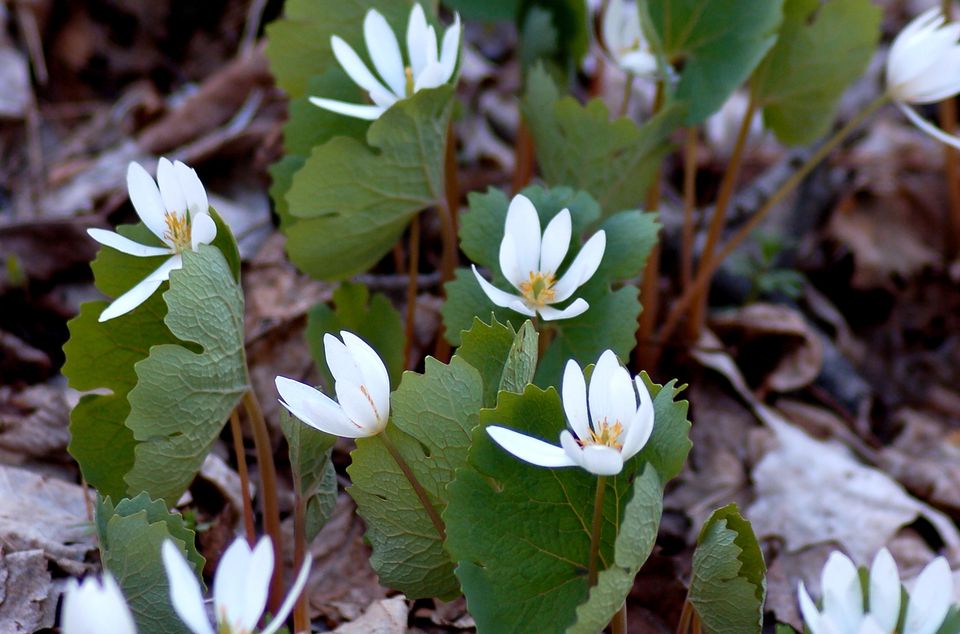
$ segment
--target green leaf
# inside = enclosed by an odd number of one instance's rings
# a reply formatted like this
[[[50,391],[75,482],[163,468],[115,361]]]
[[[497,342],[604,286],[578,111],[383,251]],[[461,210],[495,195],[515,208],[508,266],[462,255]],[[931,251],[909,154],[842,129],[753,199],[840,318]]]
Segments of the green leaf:
[[[151,500],[145,492],[133,498],[123,499],[114,507],[110,498],[101,498],[97,505],[96,521],[103,566],[112,573],[120,586],[137,623],[140,634],[189,632],[172,608],[169,597],[169,585],[161,557],[161,546],[164,540],[171,539],[191,564],[198,575],[203,568],[204,560],[195,547],[194,532],[186,527],[183,517],[176,513],[170,513],[160,500]]]
[[[494,407],[502,384],[508,362],[514,349],[518,334],[512,325],[499,322],[496,318],[490,319],[490,324],[485,323],[478,317],[474,317],[471,329],[461,332],[461,343],[456,353],[457,357],[467,362],[479,372],[483,386],[482,406],[487,407]],[[519,331],[525,332],[526,324]],[[534,343],[534,355],[536,350]]]
[[[288,240],[287,251],[294,263],[311,276],[322,279],[339,279],[367,269],[389,251],[413,216],[426,208],[443,204],[443,165],[447,128],[452,109],[452,86],[443,86],[432,90],[424,90],[396,103],[368,128],[366,145],[352,138],[337,137],[315,148],[303,166],[293,176],[287,199],[289,216],[294,219],[283,228]]]
[[[657,220],[657,214],[632,210],[618,213],[606,219],[600,226],[606,233],[606,245],[605,256],[590,283],[604,281],[610,283],[637,277],[644,271],[647,259],[656,242],[660,226]]]
[[[536,370],[538,354],[538,334],[530,321],[526,321],[517,334],[509,350],[498,390],[516,393],[522,393],[526,386],[532,382]]]
[[[880,34],[881,9],[869,0],[784,0],[784,18],[776,44],[755,73],[752,87],[757,106],[763,109],[764,121],[782,143],[793,145],[810,143],[827,132],[831,126],[838,101],[846,88],[863,73],[875,50]]]
[[[305,536],[308,543],[312,541],[331,516],[337,499],[337,479],[331,456],[336,437],[317,430],[303,423],[283,410],[280,421],[282,430],[288,444],[288,451],[294,485],[305,505]]]
[[[678,126],[682,117],[682,107],[669,106],[639,127],[630,119],[621,117],[611,122],[607,106],[599,99],[591,100],[585,107],[569,96],[561,98],[556,86],[542,67],[534,67],[527,76],[527,87],[522,106],[524,115],[534,140],[538,160],[544,180],[551,185],[564,185],[588,191],[596,199],[605,214],[637,207],[642,201],[661,161],[670,149],[669,136]]]
[[[479,371],[455,355],[448,366],[428,357],[424,375],[406,372],[391,400],[391,420],[382,435],[358,439],[348,472],[354,484],[348,489],[368,527],[366,536],[373,550],[370,561],[384,585],[401,590],[410,598],[439,597],[449,600],[459,594],[459,584],[453,574],[453,564],[445,550],[443,539],[410,481],[385,445],[383,435],[393,445],[419,483],[438,516],[448,504],[448,485],[457,469],[465,464],[472,429],[478,424],[478,413],[482,405],[482,382]]]
[[[646,1],[648,13],[668,61],[675,67],[682,67],[674,98],[687,105],[686,125],[698,124],[718,110],[739,85],[748,78],[775,42],[782,15],[783,0],[662,0]]]
[[[764,598],[766,593],[765,566],[762,553],[750,523],[740,515],[734,503],[714,511],[701,530],[693,558],[693,568],[688,599],[699,615],[704,630],[707,634],[730,633],[759,633],[762,627]]]
[[[589,599],[576,609],[577,621],[567,630],[568,634],[594,634],[603,630],[623,604],[633,585],[635,576],[648,557],[656,541],[662,512],[662,498],[658,476],[652,466],[648,465],[642,474],[634,481],[632,497],[624,509],[624,518],[614,544],[614,561],[611,567],[599,573],[596,586],[590,588]]]
[[[144,491],[173,505],[192,480],[221,431],[226,419],[248,387],[244,352],[243,295],[222,253],[214,247],[201,245],[198,252],[183,252],[183,268],[170,274],[170,289],[162,296],[169,309],[164,321],[172,334],[191,346],[168,344],[153,346],[148,357],[135,365],[138,383],[127,395],[131,410],[126,422],[137,442],[133,467],[124,478],[131,493]]]
[[[775,634],[797,634],[797,631],[791,626],[787,624],[781,623],[777,623],[775,627]],[[949,632],[942,632],[939,634],[949,634]]]
[[[518,50],[521,63],[524,70],[539,62],[546,64],[558,77],[566,77],[578,67],[588,48],[590,35],[586,3],[579,0],[519,0],[517,23],[520,34]]]
[[[937,631],[936,634],[955,634],[960,631],[960,606],[954,605],[950,609],[941,626]]]
[[[517,16],[520,0],[442,0],[442,4],[452,10],[459,12],[462,18],[466,20],[494,21],[503,20],[512,20]]]
[[[378,293],[371,298],[369,291],[363,284],[344,282],[333,293],[333,309],[321,302],[309,310],[305,335],[315,363],[329,386],[333,386],[333,378],[328,369],[324,352],[323,337],[326,332],[338,337],[341,330],[348,330],[359,336],[376,350],[387,366],[392,385],[397,385],[404,368],[403,349],[405,335],[401,316],[385,295]]]
[[[543,632],[562,631],[574,623],[576,607],[588,599],[587,569],[590,545],[590,526],[597,478],[580,468],[546,469],[523,463],[492,442],[483,427],[494,423],[555,443],[566,424],[557,390],[528,386],[522,395],[502,392],[496,408],[481,411],[482,427],[475,430],[469,461],[449,487],[450,501],[444,516],[447,526],[449,552],[454,558],[470,611],[481,631]],[[672,475],[675,458],[682,462],[688,450],[686,404],[673,402],[674,391],[670,385],[651,391],[655,408],[654,432],[646,448],[626,464],[620,475],[607,479],[600,556],[604,571],[614,565],[631,569],[643,552],[643,530],[628,530],[623,539],[633,539],[615,552],[615,541],[631,496],[631,483],[648,461],[657,473],[648,472],[641,478],[643,491],[654,480],[658,490]],[[638,506],[646,508],[649,493],[637,494]],[[663,449],[648,446],[652,442],[665,442]],[[675,447],[683,443],[682,455],[676,455]]]

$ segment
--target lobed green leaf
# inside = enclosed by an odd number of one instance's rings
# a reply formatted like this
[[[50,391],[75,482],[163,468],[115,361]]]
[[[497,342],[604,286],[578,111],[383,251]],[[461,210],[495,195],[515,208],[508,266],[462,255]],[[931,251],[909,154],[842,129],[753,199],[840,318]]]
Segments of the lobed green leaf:
[[[525,338],[530,337],[526,322],[519,333],[508,323],[503,323],[492,317],[489,324],[474,316],[471,328],[461,333],[460,345],[455,355],[470,364],[479,372],[483,387],[483,407],[494,407],[510,363],[511,357],[521,332]],[[510,373],[521,370],[517,366],[523,362],[518,360],[509,371]],[[536,364],[536,341],[533,343],[533,363]]]

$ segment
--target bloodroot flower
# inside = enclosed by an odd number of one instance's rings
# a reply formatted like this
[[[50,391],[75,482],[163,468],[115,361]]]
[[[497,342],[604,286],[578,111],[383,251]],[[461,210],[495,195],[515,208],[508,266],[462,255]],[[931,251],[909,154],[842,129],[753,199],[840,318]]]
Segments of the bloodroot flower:
[[[67,583],[61,616],[61,629],[64,634],[136,634],[137,630],[132,615],[116,582],[110,573],[104,572],[102,583],[90,575],[80,583],[71,578]]]
[[[279,375],[275,380],[277,389],[281,397],[280,403],[301,421],[321,431],[338,436],[353,438],[373,436],[384,430],[389,417],[390,382],[388,372],[382,360],[373,348],[357,336],[347,331],[341,331],[342,341],[328,333],[324,337],[324,347],[327,364],[335,381],[334,389],[337,396],[337,402],[313,387]]]
[[[640,377],[631,378],[611,350],[606,350],[601,356],[592,374],[588,393],[583,373],[575,361],[571,360],[566,365],[562,385],[562,401],[569,429],[560,432],[560,447],[500,426],[488,426],[486,431],[501,447],[523,461],[547,468],[578,466],[598,476],[616,475],[622,470],[624,463],[640,451],[648,441],[654,425],[654,410],[652,401]]]
[[[539,314],[545,321],[573,318],[587,311],[590,305],[582,298],[576,299],[563,310],[552,306],[567,301],[578,288],[587,282],[597,270],[604,254],[606,243],[605,232],[601,229],[587,241],[563,275],[557,280],[557,271],[567,254],[572,236],[571,214],[566,208],[551,220],[541,235],[539,216],[532,202],[522,194],[512,199],[508,209],[499,255],[499,262],[502,274],[520,294],[516,295],[500,290],[482,277],[474,265],[473,271],[480,286],[492,303],[531,317]]]
[[[379,78],[373,74],[359,56],[344,40],[337,36],[330,38],[334,55],[343,69],[354,82],[368,93],[373,105],[355,104],[313,96],[309,100],[318,107],[351,117],[374,121],[393,104],[423,89],[434,88],[448,82],[453,77],[459,51],[461,27],[459,15],[455,16],[455,22],[444,34],[439,52],[435,28],[428,24],[421,4],[414,4],[409,17],[406,36],[407,60],[405,64],[397,38],[384,16],[374,9],[368,11],[364,20],[364,39],[369,54]]]
[[[164,247],[143,245],[112,231],[93,228],[87,230],[88,234],[99,243],[129,255],[140,257],[171,256],[159,267],[131,289],[114,300],[100,315],[99,321],[103,322],[132,311],[150,297],[164,281],[168,280],[171,272],[182,267],[182,252],[189,250],[196,251],[200,244],[209,244],[216,236],[216,224],[210,216],[207,194],[195,171],[179,161],[172,163],[165,158],[159,158],[156,182],[138,163],[129,163],[127,174],[127,182],[130,199],[141,220],[152,233],[164,243]]]
[[[611,0],[602,12],[601,33],[601,44],[621,69],[633,75],[651,77],[656,75],[658,69],[656,57],[652,54],[641,29],[637,3],[624,0]]]

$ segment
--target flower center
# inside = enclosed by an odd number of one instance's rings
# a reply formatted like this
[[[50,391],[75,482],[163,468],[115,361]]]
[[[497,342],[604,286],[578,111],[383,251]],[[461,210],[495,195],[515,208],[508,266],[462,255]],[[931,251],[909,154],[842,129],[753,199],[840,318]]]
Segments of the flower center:
[[[186,214],[182,215],[171,212],[165,212],[164,217],[167,226],[167,230],[164,235],[164,239],[172,243],[175,252],[178,253],[191,248],[191,235],[190,226]]]
[[[599,421],[595,428],[590,430],[590,435],[588,438],[579,440],[580,445],[584,447],[591,445],[598,445],[613,448],[617,450],[622,450],[622,444],[619,439],[623,432],[623,425],[617,420],[611,425],[605,417],[602,421]]]
[[[535,307],[542,307],[555,301],[555,292],[553,288],[555,284],[555,279],[552,273],[545,274],[538,271],[531,271],[529,275],[529,280],[520,284],[520,290],[526,300]]]
[[[415,80],[411,66],[406,66],[404,70],[406,83],[405,86],[406,92],[405,97],[410,97],[414,94]]]

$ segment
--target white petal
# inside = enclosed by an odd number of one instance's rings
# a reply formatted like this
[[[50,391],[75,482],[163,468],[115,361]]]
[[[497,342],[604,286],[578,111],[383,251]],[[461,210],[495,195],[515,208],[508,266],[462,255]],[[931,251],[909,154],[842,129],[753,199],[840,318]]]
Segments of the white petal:
[[[243,604],[234,610],[237,616],[235,631],[254,631],[261,617],[266,606],[269,587],[274,567],[274,553],[271,539],[267,536],[263,536],[257,543],[247,561],[247,567],[243,574],[244,584]],[[245,539],[241,537],[236,539],[247,546]]]
[[[624,71],[639,77],[651,77],[656,75],[658,68],[656,58],[654,55],[644,50],[637,50],[626,53],[619,58],[618,63]]]
[[[279,376],[274,380],[281,398],[280,403],[297,418],[303,422],[323,432],[338,436],[352,438],[360,437],[363,433],[346,415],[338,404],[324,394],[313,388],[297,381],[285,377]]]
[[[924,119],[909,106],[901,102],[895,102],[904,114],[920,129],[934,138],[950,146],[960,149],[960,138],[951,135],[942,130]]]
[[[380,76],[397,96],[405,96],[406,90],[406,82],[403,59],[397,39],[387,20],[376,9],[370,9],[367,13],[364,20],[364,39],[373,64]]]
[[[353,82],[371,94],[371,98],[378,103],[382,100],[393,98],[395,100],[403,94],[393,95],[381,82],[377,80],[354,50],[343,40],[337,36],[331,36],[331,45],[335,58]]]
[[[800,608],[805,624],[812,634],[825,634],[820,626],[821,616],[819,611],[810,597],[802,580],[798,587],[798,595]]]
[[[610,423],[620,422],[626,431],[635,418],[638,407],[635,385],[628,371],[618,364],[616,368],[611,375],[609,383],[610,407],[606,414]]]
[[[230,545],[222,555],[216,569],[213,586],[214,612],[221,630],[226,623],[232,630],[237,630],[245,622],[246,606],[245,588],[250,570],[251,551],[245,540],[237,537]]]
[[[179,253],[172,256],[165,261],[145,278],[145,281],[149,281],[154,282],[158,281],[162,282],[168,280],[172,271],[182,269],[182,257]]]
[[[518,240],[514,235],[506,233],[501,242],[499,253],[499,262],[502,274],[516,289],[520,290],[521,286],[530,279],[530,274],[537,269],[527,269],[525,259],[520,256],[523,242]],[[537,242],[539,248],[539,238],[534,238]]]
[[[938,557],[924,568],[913,587],[906,612],[903,634],[934,634],[941,626],[949,610],[953,595],[953,582],[951,570],[946,560],[942,557]]]
[[[363,374],[356,360],[350,353],[345,343],[331,333],[326,333],[323,338],[325,359],[335,382],[343,381],[358,385],[364,382]]]
[[[520,297],[510,294],[497,288],[482,277],[477,270],[475,264],[471,267],[475,276],[483,291],[491,301],[495,305],[511,309],[524,315],[532,317],[536,315],[535,311],[527,307]]]
[[[541,245],[539,270],[545,274],[554,274],[560,266],[569,249],[572,233],[571,215],[568,209],[563,209],[549,222],[543,233]]]
[[[169,244],[164,238],[167,228],[164,204],[156,183],[143,167],[136,163],[132,162],[128,165],[127,176],[128,192],[132,203],[139,217],[152,233],[165,242]]]
[[[334,383],[338,403],[346,415],[353,423],[361,428],[361,436],[370,436],[375,435],[384,429],[387,420],[379,418],[362,384],[352,382],[345,380],[338,380]]]
[[[442,47],[439,60],[441,71],[442,83],[449,81],[454,73],[460,47],[461,23],[459,14],[455,14],[455,20],[453,25],[447,29],[443,37]]]
[[[554,287],[555,295],[555,302],[561,302],[572,296],[576,289],[585,283],[594,275],[602,260],[605,250],[606,243],[605,232],[600,230],[590,238],[580,251],[570,266]]]
[[[623,440],[623,446],[621,450],[624,460],[628,460],[644,447],[652,432],[655,420],[652,400],[640,376],[635,376],[634,381],[640,400],[640,404]]]
[[[876,620],[869,615],[867,615],[860,624],[857,634],[887,634],[893,630],[882,628]]]
[[[896,563],[887,549],[883,548],[876,555],[870,570],[869,583],[869,599],[870,613],[877,622],[879,626],[887,632],[894,631],[900,614],[901,586]]]
[[[514,269],[523,272],[522,279],[526,279],[530,272],[539,271],[541,230],[538,213],[530,200],[524,196],[517,194],[512,200],[509,206],[506,218],[504,235],[513,238],[515,248],[513,253],[515,260]],[[504,267],[503,257],[501,254],[501,269],[511,283],[517,283],[508,276],[508,272]]]
[[[577,298],[566,308],[561,310],[546,306],[536,309],[544,321],[555,321],[565,319],[570,319],[578,316],[585,312],[589,309],[589,304],[583,298]]]
[[[834,623],[848,631],[855,631],[863,617],[863,596],[858,573],[856,567],[851,560],[840,552],[835,551],[830,555],[822,573],[823,601],[823,614],[829,617]]]
[[[128,291],[117,298],[100,314],[98,322],[104,322],[132,311],[144,302],[159,288],[163,280],[158,279],[154,280],[149,277],[140,282]]]
[[[217,232],[216,223],[210,215],[206,214],[196,214],[191,221],[191,247],[195,252],[200,244],[210,244],[216,236]]]
[[[608,51],[613,52],[630,45],[628,38],[627,26],[625,17],[626,9],[624,0],[610,0],[604,10],[601,25],[601,34],[602,40]]]
[[[432,45],[435,57],[437,44],[435,36],[429,38],[428,24],[422,7],[419,3],[415,3],[410,14],[406,35],[406,44],[412,72],[414,77],[418,77],[427,64],[428,54],[428,47]]]
[[[151,257],[170,254],[171,250],[167,248],[143,245],[114,232],[96,228],[87,228],[88,235],[102,245],[112,248],[126,254],[141,257]]]
[[[359,337],[352,333],[344,330],[340,334],[347,349],[359,366],[365,385],[377,411],[379,418],[384,424],[389,416],[390,400],[390,381],[387,369],[381,357],[372,347]]]
[[[195,220],[198,215],[204,215],[209,214],[209,204],[207,195],[203,185],[194,169],[179,161],[174,162],[174,169],[186,202],[191,218]]]
[[[188,628],[195,634],[213,634],[214,631],[210,624],[203,604],[203,600],[199,584],[193,571],[185,559],[181,552],[171,540],[165,540],[162,547],[162,558],[169,584],[171,603],[176,613]]]
[[[569,425],[579,439],[587,439],[590,435],[590,420],[587,405],[587,394],[585,380],[581,368],[573,359],[567,361],[563,376],[561,393],[564,411]]]
[[[600,356],[591,376],[588,395],[591,427],[598,432],[598,422],[602,422],[605,418],[609,418],[614,409],[614,406],[611,399],[612,395],[610,387],[616,373],[622,369],[616,355],[610,350],[606,350]],[[612,419],[607,422],[613,423]]]
[[[312,562],[312,555],[307,552],[302,566],[294,583],[277,613],[268,626],[262,630],[260,634],[273,634],[282,626],[293,609],[298,598],[304,588],[309,576],[310,569]]]
[[[80,585],[75,579],[68,580],[61,614],[61,631],[65,634],[136,634],[136,628],[131,614],[120,589],[108,571],[104,576],[102,582],[91,576],[86,577]]]
[[[175,173],[173,164],[165,157],[161,157],[158,162],[157,173],[157,181],[160,193],[164,206],[165,211],[175,213],[177,216],[184,217],[187,211],[187,206],[185,196],[178,179]]]
[[[570,458],[563,449],[540,440],[500,426],[488,426],[486,430],[493,440],[504,449],[516,457],[533,465],[551,468],[571,466],[578,464]]]
[[[621,452],[611,447],[597,445],[588,445],[582,449],[582,459],[581,466],[590,473],[601,476],[610,476],[619,474],[623,467],[623,460]]]
[[[372,121],[378,119],[387,108],[377,105],[367,105],[353,104],[341,101],[316,97],[310,97],[309,101],[319,107],[336,113],[355,118]],[[396,98],[392,97],[395,103]]]
[[[414,92],[419,92],[420,90],[434,88],[444,84],[448,78],[444,76],[444,68],[437,62],[430,62],[425,67],[421,73],[416,77],[414,85]]]

